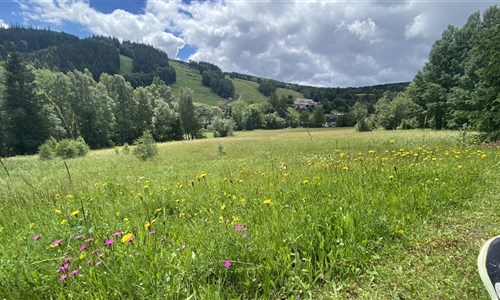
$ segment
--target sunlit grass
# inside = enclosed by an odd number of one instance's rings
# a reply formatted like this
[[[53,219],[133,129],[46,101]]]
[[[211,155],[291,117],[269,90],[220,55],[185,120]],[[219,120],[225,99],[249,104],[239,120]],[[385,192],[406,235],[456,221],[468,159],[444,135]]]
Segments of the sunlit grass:
[[[356,282],[397,251],[411,249],[430,223],[435,222],[451,211],[465,211],[489,189],[485,182],[499,183],[488,175],[499,166],[499,148],[468,147],[458,144],[455,132],[411,131],[381,131],[360,134],[351,129],[289,129],[277,131],[239,132],[231,138],[173,142],[158,145],[159,156],[143,163],[132,156],[113,149],[93,151],[86,157],[66,161],[67,170],[62,160],[40,161],[36,157],[10,158],[3,161],[7,171],[0,169],[0,295],[7,298],[93,298],[120,297],[129,299],[242,298],[289,298],[348,297],[352,282]]]

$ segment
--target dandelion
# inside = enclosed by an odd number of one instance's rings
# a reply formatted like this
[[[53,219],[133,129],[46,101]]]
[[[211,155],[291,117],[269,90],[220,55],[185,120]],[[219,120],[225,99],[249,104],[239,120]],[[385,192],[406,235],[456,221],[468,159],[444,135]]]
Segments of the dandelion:
[[[219,216],[218,220],[220,224],[221,223],[224,223],[224,217],[223,216]]]
[[[225,210],[226,209],[226,205],[223,203],[220,208],[221,210]]]
[[[152,226],[151,225],[149,222],[146,222],[144,226],[146,228],[144,229],[148,229]]]
[[[82,244],[79,249],[81,250],[79,251],[82,251],[86,249],[86,244]]]
[[[59,278],[60,281],[64,281],[68,276],[67,274],[62,274]]]
[[[246,200],[242,198],[240,200],[240,204],[243,205],[247,204],[246,203]]]
[[[70,274],[72,276],[76,276],[78,274],[79,270],[77,269],[73,270]]]
[[[134,239],[134,235],[132,233],[128,233],[124,235],[121,240],[122,243],[130,242]]]
[[[227,268],[229,268],[231,265],[231,261],[229,260],[225,260],[224,262],[224,266]]]
[[[272,200],[270,199],[265,199],[263,202],[264,205],[271,205],[272,204]]]
[[[39,239],[41,236],[40,234],[36,234],[33,238],[34,241],[35,239],[35,241]]]
[[[162,210],[162,208],[159,208],[154,211],[156,212],[161,212]]]
[[[112,239],[107,239],[109,240],[105,240],[104,244],[107,246],[108,246],[112,245],[115,241]]]
[[[68,220],[65,219],[61,220],[60,224],[63,225],[64,225],[68,222],[66,221]]]
[[[394,180],[394,176],[392,175],[390,175],[389,178],[389,180]]]
[[[70,215],[70,216],[74,217],[79,216],[77,215],[81,212],[78,210],[73,211]]]
[[[61,210],[60,209],[56,209],[53,211],[57,214],[61,214]]]
[[[79,257],[80,260],[82,260],[86,257],[86,253],[84,252],[82,252]]]
[[[35,224],[33,223],[32,223],[28,226],[31,228],[29,229],[34,228]]]

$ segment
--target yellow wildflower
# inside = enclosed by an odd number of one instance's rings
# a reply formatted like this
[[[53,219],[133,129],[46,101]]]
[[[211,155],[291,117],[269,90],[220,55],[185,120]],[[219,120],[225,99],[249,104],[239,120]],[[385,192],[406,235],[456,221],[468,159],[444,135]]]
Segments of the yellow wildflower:
[[[223,216],[219,216],[218,220],[220,224],[221,223],[224,223],[224,217]]]
[[[62,220],[61,220],[60,224],[63,225],[67,223],[67,221],[68,220],[64,219]]]
[[[272,200],[270,199],[265,199],[263,202],[264,205],[271,205],[272,204]]]
[[[226,205],[223,203],[220,208],[222,209],[220,210],[225,210],[226,209]]]
[[[60,214],[61,212],[61,210],[60,209],[56,209],[53,211],[57,214]]]
[[[73,211],[70,215],[73,217],[77,216],[80,212],[79,210],[74,210],[76,211]]]
[[[79,259],[82,260],[86,257],[86,253],[84,252],[83,252],[79,255]]]
[[[134,236],[132,233],[128,233],[124,235],[121,240],[122,243],[125,243],[130,241],[133,240]]]

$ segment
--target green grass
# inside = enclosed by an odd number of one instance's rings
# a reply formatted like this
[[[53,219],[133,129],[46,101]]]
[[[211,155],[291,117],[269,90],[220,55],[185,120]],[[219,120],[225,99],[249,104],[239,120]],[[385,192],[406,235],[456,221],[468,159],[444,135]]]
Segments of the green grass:
[[[237,96],[234,98],[237,100],[245,101],[249,103],[261,103],[266,101],[267,97],[261,94],[258,90],[259,84],[255,82],[238,79],[231,79],[234,85]]]
[[[133,67],[133,59],[129,57],[122,55],[120,55],[120,67],[119,74],[122,75],[128,74],[132,73]]]
[[[457,142],[458,133],[443,131],[380,131],[359,134],[352,129],[325,129],[240,132],[231,138],[173,142],[159,145],[159,155],[143,163],[131,155],[110,149],[90,152],[87,157],[67,160],[40,161],[35,156],[4,159],[0,175],[0,297],[9,299],[50,298],[205,299],[290,299],[294,298],[321,299],[487,299],[474,266],[480,244],[493,234],[498,234],[500,148],[465,147]],[[69,256],[70,271],[78,269],[79,273],[60,282],[57,270]],[[125,233],[134,234],[134,241],[121,243]],[[50,247],[51,242],[62,238],[60,246]],[[104,241],[113,238],[117,242],[105,247]],[[114,237],[116,230],[124,233]],[[85,242],[87,249],[79,250]],[[84,242],[90,236],[94,241]]]
[[[169,85],[172,89],[174,95],[179,96],[181,88],[185,87],[190,88],[193,92],[193,99],[195,102],[199,102],[211,105],[219,106],[229,101],[228,100],[220,97],[216,94],[209,88],[202,85],[201,80],[201,76],[198,71],[189,67],[189,65],[176,61],[172,61],[168,62],[173,66],[176,71],[176,83]]]
[[[297,98],[304,98],[304,96],[299,92],[293,90],[281,88],[278,88],[276,91],[277,95],[279,96],[283,96],[288,97],[290,94],[294,100]]]

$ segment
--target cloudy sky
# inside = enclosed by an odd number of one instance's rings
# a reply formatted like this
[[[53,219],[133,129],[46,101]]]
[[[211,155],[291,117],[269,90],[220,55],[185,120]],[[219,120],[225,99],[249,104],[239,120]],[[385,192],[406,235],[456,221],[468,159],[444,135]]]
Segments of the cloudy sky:
[[[234,71],[289,82],[318,86],[360,86],[405,81],[410,81],[425,62],[430,49],[446,27],[450,24],[460,27],[465,23],[469,15],[495,4],[500,5],[500,1],[422,0],[414,1],[381,0],[347,1],[260,1],[174,1],[152,0],[0,0],[0,23],[6,26],[13,23],[44,27],[67,32],[83,37],[95,34],[110,36],[150,44],[167,52],[170,58],[213,62],[226,71]]]

